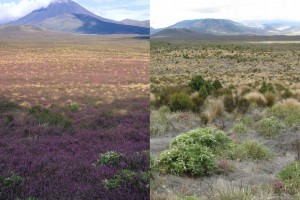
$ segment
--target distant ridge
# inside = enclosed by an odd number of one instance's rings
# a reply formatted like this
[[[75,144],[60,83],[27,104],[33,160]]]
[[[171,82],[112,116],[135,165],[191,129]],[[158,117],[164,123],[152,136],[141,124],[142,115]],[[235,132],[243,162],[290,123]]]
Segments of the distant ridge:
[[[187,20],[181,21],[173,25],[166,27],[167,28],[155,29],[151,28],[151,35],[165,34],[162,30],[173,29],[187,29],[199,33],[203,34],[204,33],[216,35],[300,35],[300,23],[292,25],[276,23],[262,24],[255,24],[251,23],[247,24],[241,23],[226,19],[218,19],[208,18],[206,19],[201,19]]]

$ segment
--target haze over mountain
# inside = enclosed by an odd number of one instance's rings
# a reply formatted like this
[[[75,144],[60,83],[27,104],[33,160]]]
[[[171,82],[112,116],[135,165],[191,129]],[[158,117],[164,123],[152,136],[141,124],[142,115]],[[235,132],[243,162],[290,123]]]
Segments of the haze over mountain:
[[[89,11],[81,6],[75,2],[71,0],[60,0],[50,4],[48,7],[35,10],[27,15],[17,20],[8,24],[19,25],[33,25],[41,28],[46,29],[57,31],[86,34],[149,34],[149,29],[145,24],[145,22],[141,22],[136,20],[132,20],[116,21],[100,17]]]
[[[203,19],[187,20],[181,21],[173,25],[160,29],[155,29],[151,28],[150,31],[153,35],[166,34],[161,30],[171,29],[174,33],[175,29],[187,29],[196,33],[202,33],[218,35],[296,35],[300,34],[300,24],[295,24],[275,23],[273,22],[268,24],[250,23],[245,24],[225,19],[213,19]]]

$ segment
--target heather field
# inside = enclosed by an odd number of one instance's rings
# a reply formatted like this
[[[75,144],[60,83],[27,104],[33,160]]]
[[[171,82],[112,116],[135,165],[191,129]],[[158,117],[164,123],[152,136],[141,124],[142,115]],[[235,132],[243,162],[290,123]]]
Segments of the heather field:
[[[144,38],[127,35],[91,36],[50,33],[39,33],[27,31],[19,35],[11,30],[12,34],[0,39],[0,189],[0,199],[31,199],[149,199],[149,102],[148,98],[149,86],[149,42]]]
[[[151,111],[150,120],[151,186],[151,199],[155,200],[159,199],[174,200],[178,199],[191,200],[253,200],[281,199],[292,200],[300,198],[300,91],[299,67],[300,49],[299,42],[292,37],[285,37],[291,41],[276,40],[272,41],[273,37],[267,37],[269,41],[263,41],[264,37],[257,36],[251,37],[243,36],[243,40],[238,40],[239,36],[223,37],[212,37],[208,40],[198,40],[191,38],[185,40],[177,40],[151,39],[151,82],[150,97]]]

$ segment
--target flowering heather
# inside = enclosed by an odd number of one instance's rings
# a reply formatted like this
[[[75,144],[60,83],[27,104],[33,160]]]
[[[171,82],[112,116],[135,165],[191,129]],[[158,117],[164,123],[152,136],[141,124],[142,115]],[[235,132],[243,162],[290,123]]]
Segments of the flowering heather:
[[[149,199],[149,180],[147,175],[149,170],[149,119],[148,100],[137,99],[133,100],[123,101],[99,107],[91,107],[75,112],[57,108],[49,108],[47,112],[51,116],[57,117],[62,120],[67,119],[71,122],[71,127],[62,126],[58,123],[47,123],[48,117],[42,109],[34,111],[26,109],[3,109],[0,115],[0,199],[26,199],[30,198],[47,199],[140,199]],[[113,162],[97,163],[101,156],[110,151],[118,152],[123,158]],[[125,108],[129,111],[125,115],[111,111],[117,108]],[[41,112],[46,121],[37,121],[34,117]],[[109,183],[113,184],[110,188]]]

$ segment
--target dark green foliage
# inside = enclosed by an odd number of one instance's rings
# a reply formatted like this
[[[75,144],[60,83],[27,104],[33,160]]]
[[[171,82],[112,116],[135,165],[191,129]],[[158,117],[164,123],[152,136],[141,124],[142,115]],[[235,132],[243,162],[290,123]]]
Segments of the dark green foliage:
[[[201,75],[196,75],[198,76],[194,76],[191,80],[189,84],[190,87],[195,91],[199,91],[203,86],[206,87],[208,93],[209,95],[212,90],[213,89],[211,84],[210,82],[205,80]]]
[[[191,99],[187,94],[181,93],[176,93],[178,94],[173,94],[170,98],[169,106],[172,111],[179,111],[177,110],[184,111],[193,110],[195,106],[195,105]]]
[[[155,106],[158,107],[160,107],[164,105],[168,105],[171,96],[176,93],[185,93],[185,90],[187,89],[177,86],[170,86],[162,88],[160,92],[158,92],[158,97],[159,97],[157,101],[155,102]]]
[[[261,88],[260,87],[259,92],[264,94],[268,92],[271,93],[275,93],[275,91],[274,86],[270,83],[266,83],[268,82],[263,81]]]
[[[230,113],[233,112],[236,106],[236,104],[234,100],[233,95],[225,95],[223,99],[224,107],[226,111]]]
[[[0,113],[11,111],[18,109],[19,107],[18,105],[5,99],[1,98],[0,99]]]
[[[72,121],[69,119],[60,114],[61,113],[51,111],[48,109],[43,108],[40,106],[33,106],[29,111],[29,115],[30,115],[34,118],[32,122],[34,124],[38,124],[36,125],[42,124],[51,125],[55,125],[60,126],[64,128],[70,128],[72,125]]]
[[[160,154],[158,160],[158,164],[161,170],[169,173],[173,173],[179,175],[187,174],[194,175],[198,175],[209,174],[213,172],[216,166],[214,156],[219,154],[225,150],[230,148],[232,143],[230,138],[225,135],[222,131],[217,131],[211,128],[200,128],[180,135],[174,138],[170,146],[170,149],[165,151]]]
[[[15,186],[16,185],[21,183],[23,179],[21,176],[16,175],[12,173],[13,174],[11,174],[8,176],[1,176],[0,174],[0,186],[1,184],[0,190],[2,187],[6,187],[10,188]]]
[[[242,99],[239,99],[237,104],[237,108],[239,112],[244,113],[248,111],[250,105],[250,101],[249,100],[245,98],[240,98]]]
[[[219,80],[215,80],[212,84],[213,89],[218,90],[222,88],[223,88],[223,87],[220,81]]]
[[[209,94],[206,86],[203,85],[200,89],[199,92],[199,96],[205,99],[207,98]]]

